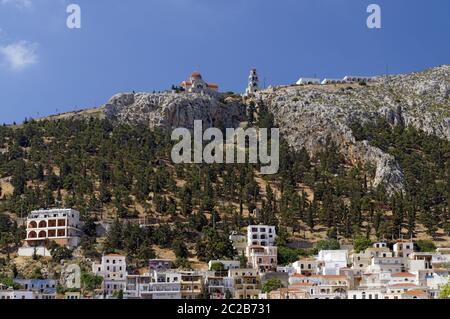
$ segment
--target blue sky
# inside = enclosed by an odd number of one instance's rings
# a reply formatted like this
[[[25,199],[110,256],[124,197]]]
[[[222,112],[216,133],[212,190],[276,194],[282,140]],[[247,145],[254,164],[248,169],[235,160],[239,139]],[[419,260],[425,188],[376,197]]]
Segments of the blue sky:
[[[199,70],[207,81],[218,83],[223,91],[233,90],[239,93],[245,89],[249,68],[256,67],[267,85],[288,84],[296,81],[300,76],[341,77],[347,74],[373,75],[377,74],[410,72],[438,65],[450,63],[450,1],[442,0],[208,0],[0,0],[0,123],[20,122],[26,117],[35,117],[104,104],[116,92],[163,90],[182,81],[194,70]],[[82,11],[82,29],[72,31],[66,27],[66,8],[69,3],[79,4]],[[372,3],[380,4],[382,11],[382,29],[368,29],[366,7]]]

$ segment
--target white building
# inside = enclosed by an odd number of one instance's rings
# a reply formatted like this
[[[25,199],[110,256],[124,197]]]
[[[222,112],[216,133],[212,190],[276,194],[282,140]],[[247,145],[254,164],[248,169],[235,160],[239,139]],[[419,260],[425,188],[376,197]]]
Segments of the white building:
[[[93,263],[92,268],[92,272],[96,275],[100,276],[104,278],[103,285],[103,290],[105,294],[109,296],[116,292],[125,290],[126,278],[127,274],[126,263],[126,257],[118,254],[109,254],[102,257],[101,264]]]
[[[53,241],[62,246],[72,248],[79,245],[81,233],[80,226],[80,214],[78,211],[71,209],[52,209],[50,210],[44,210],[34,211],[30,213],[26,221],[27,229],[26,243],[28,247],[43,247],[49,241]]]
[[[333,84],[339,84],[346,83],[341,79],[337,79],[325,78],[321,83],[322,85]]]
[[[348,250],[323,250],[319,252],[318,261],[322,262],[323,265],[322,272],[323,275],[339,275],[342,268],[346,268],[348,265]]]
[[[394,256],[397,257],[408,258],[414,251],[414,243],[411,241],[398,241],[393,247]]]
[[[298,85],[317,85],[321,84],[321,80],[318,78],[301,78],[295,83]]]
[[[124,298],[129,299],[150,299],[159,300],[163,299],[167,300],[172,299],[181,299],[181,274],[175,271],[165,270],[164,271],[154,270],[151,274],[139,275],[127,275],[126,288],[124,292]]]
[[[393,253],[387,247],[387,243],[375,243],[372,247],[368,248],[362,253],[354,253],[352,256],[352,268],[359,274],[363,274],[372,263],[372,258],[376,257],[380,258],[384,258],[393,257]]]
[[[293,263],[292,266],[297,274],[306,275],[315,275],[319,274],[321,267],[321,262],[315,258],[304,258]]]
[[[276,230],[275,226],[259,225],[250,225],[247,229],[247,246],[274,246],[277,237]]]
[[[9,289],[0,289],[0,300],[28,300],[37,299],[37,298],[34,292],[30,291],[22,290],[15,290],[11,288],[7,288]]]

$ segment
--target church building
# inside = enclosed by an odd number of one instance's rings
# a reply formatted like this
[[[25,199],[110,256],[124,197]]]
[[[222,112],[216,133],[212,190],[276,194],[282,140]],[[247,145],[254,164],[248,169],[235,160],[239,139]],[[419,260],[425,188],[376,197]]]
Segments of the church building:
[[[218,92],[219,88],[220,87],[216,84],[211,83],[207,83],[203,80],[202,75],[198,72],[193,72],[190,77],[191,78],[187,81],[182,81],[181,86],[186,92],[193,93],[202,93]]]

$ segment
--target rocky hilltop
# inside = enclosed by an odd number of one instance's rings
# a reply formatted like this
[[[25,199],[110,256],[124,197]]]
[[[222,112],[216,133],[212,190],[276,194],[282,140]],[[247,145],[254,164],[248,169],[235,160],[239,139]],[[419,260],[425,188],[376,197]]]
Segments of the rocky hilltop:
[[[152,128],[172,128],[181,127],[192,128],[194,120],[202,120],[205,127],[237,127],[245,118],[246,105],[251,101],[267,105],[274,115],[284,137],[295,149],[304,147],[313,155],[324,146],[328,137],[336,143],[342,156],[351,164],[359,162],[376,165],[376,175],[372,183],[375,187],[383,182],[390,191],[403,189],[404,177],[402,171],[394,157],[370,145],[368,141],[356,141],[351,128],[351,123],[373,121],[382,115],[392,125],[411,125],[423,131],[450,140],[450,66],[446,65],[422,72],[410,74],[376,78],[374,82],[364,85],[357,84],[315,85],[276,87],[261,91],[254,97],[245,101],[236,97],[212,96],[200,94],[170,93],[149,94],[145,93],[124,93],[116,95],[104,106],[105,116],[123,122],[145,124]]]
[[[390,191],[398,190],[403,188],[404,177],[401,169],[393,157],[372,146],[366,141],[356,141],[351,128],[351,123],[372,121],[381,116],[386,118],[388,122],[394,125],[411,125],[423,131],[450,140],[450,66],[446,65],[418,73],[377,78],[374,82],[367,85],[349,84],[318,86],[295,86],[272,88],[259,92],[253,100],[257,103],[262,100],[273,113],[283,135],[291,145],[297,148],[305,147],[312,155],[321,149],[329,138],[337,144],[343,157],[350,163],[362,162],[376,164],[376,176],[372,183],[375,187],[384,181]]]

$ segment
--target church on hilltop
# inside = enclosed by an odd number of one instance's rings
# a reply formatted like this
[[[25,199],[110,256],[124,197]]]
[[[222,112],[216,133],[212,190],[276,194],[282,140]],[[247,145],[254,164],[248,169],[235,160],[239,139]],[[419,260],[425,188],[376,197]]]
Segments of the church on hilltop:
[[[193,72],[190,77],[190,79],[181,83],[181,87],[187,92],[192,93],[205,93],[218,92],[220,87],[216,84],[212,83],[208,83],[203,80],[202,75],[198,72]]]

